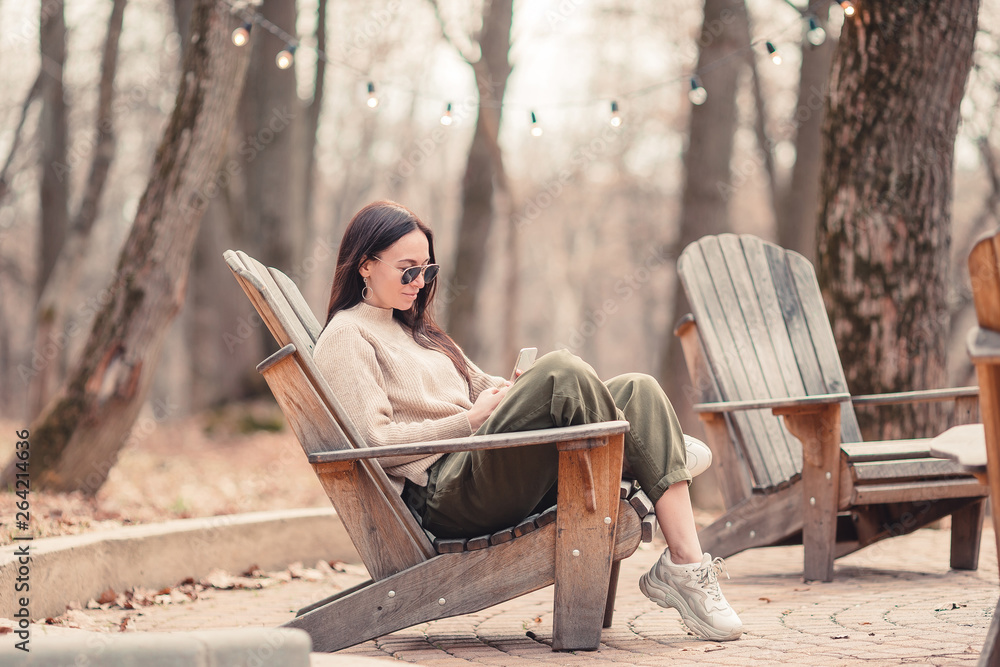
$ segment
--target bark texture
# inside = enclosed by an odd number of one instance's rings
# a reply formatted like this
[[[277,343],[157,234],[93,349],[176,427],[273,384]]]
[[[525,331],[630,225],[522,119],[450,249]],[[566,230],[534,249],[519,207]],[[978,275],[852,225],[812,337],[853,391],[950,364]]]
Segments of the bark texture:
[[[873,0],[859,4],[856,17],[847,20],[834,58],[824,129],[824,165],[817,250],[819,278],[851,392],[859,394],[939,387],[945,384],[945,347],[949,322],[945,287],[948,274],[954,146],[962,97],[971,65],[979,0],[932,0],[915,4]],[[858,414],[866,437],[917,437],[940,428],[940,409],[893,407]]]
[[[472,63],[476,78],[480,101],[476,126],[462,183],[462,212],[458,232],[454,272],[452,276],[454,299],[448,304],[447,319],[449,333],[472,360],[480,357],[483,348],[477,329],[477,310],[486,264],[486,244],[494,218],[494,194],[496,189],[506,190],[498,138],[502,103],[511,68],[508,58],[513,10],[513,0],[489,0],[484,11],[483,25],[479,40],[481,57]]]
[[[231,20],[225,5],[211,0],[197,0],[192,11],[191,28],[175,106],[154,159],[150,181],[141,200],[134,224],[120,255],[115,277],[107,291],[107,304],[97,315],[79,364],[72,370],[66,383],[31,426],[33,479],[38,486],[60,491],[79,490],[91,495],[99,489],[125,443],[146,395],[168,325],[182,304],[191,251],[206,202],[206,184],[213,183],[249,61],[247,50],[234,47],[230,42]],[[9,483],[13,469],[6,470],[3,480]]]
[[[112,108],[118,49],[126,0],[114,0],[102,57],[95,140],[89,173],[79,207],[41,295],[36,311],[35,343],[30,365],[23,368],[22,376],[28,380],[28,419],[34,419],[65,378],[69,361],[68,351],[70,340],[80,334],[86,318],[80,310],[73,312],[74,291],[66,288],[78,280],[89,245],[89,236],[98,215],[100,201],[114,155],[116,146]]]

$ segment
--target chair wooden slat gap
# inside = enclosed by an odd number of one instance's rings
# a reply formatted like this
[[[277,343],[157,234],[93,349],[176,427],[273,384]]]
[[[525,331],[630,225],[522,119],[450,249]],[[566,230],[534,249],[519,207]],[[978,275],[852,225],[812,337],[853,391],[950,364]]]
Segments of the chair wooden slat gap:
[[[747,349],[754,353],[741,355],[751,383],[771,397],[785,397],[789,395],[764,318],[762,309],[740,238],[732,234],[725,234],[717,237],[727,267],[745,330]],[[780,419],[768,414],[762,414],[762,419],[769,425],[771,436],[768,454],[763,456],[772,470],[771,479],[789,479],[801,471],[800,456],[794,456],[793,451],[800,452],[801,446],[784,428]],[[745,335],[740,328],[739,336]]]
[[[809,330],[823,378],[826,393],[839,393],[848,391],[846,380],[836,344],[813,267],[804,257],[795,253],[786,253],[786,261],[802,306],[802,312]],[[849,404],[841,404],[841,442],[861,442],[862,437],[853,407]]]
[[[322,331],[323,327],[318,320],[293,282],[283,272],[270,267],[269,273],[290,305],[314,344]]]
[[[726,314],[723,310],[704,255],[702,243],[691,246],[691,253],[686,253],[677,261],[686,290],[699,297],[690,299],[695,318],[709,357],[710,363],[722,400],[738,400],[748,392],[747,381],[736,354],[725,354],[724,349],[735,349],[727,321]],[[759,450],[756,434],[766,432],[760,413],[733,414],[730,423],[737,435],[755,487],[769,489],[773,484]]]

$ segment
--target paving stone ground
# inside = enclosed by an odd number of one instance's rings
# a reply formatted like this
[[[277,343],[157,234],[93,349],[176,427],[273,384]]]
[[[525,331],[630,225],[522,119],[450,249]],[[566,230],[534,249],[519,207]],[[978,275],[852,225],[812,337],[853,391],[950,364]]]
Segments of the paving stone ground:
[[[745,633],[739,641],[722,643],[701,641],[688,634],[675,611],[662,609],[649,602],[638,589],[637,579],[657,558],[663,546],[646,545],[623,563],[613,626],[605,630],[600,651],[556,654],[550,650],[552,589],[548,588],[478,613],[423,624],[339,652],[332,658],[313,653],[313,667],[365,662],[357,658],[382,658],[440,667],[467,665],[774,665],[975,665],[998,599],[998,570],[992,530],[984,531],[979,571],[949,570],[949,531],[925,529],[883,542],[837,561],[833,583],[802,583],[802,547],[781,547],[744,552],[727,560],[729,579],[722,577],[723,590],[744,621]],[[169,631],[251,626],[277,626],[291,618],[296,609],[364,579],[359,573],[345,573],[320,583],[295,581],[264,590],[210,591],[194,603],[145,608],[131,615],[136,631]],[[119,624],[123,611],[85,611],[97,623]]]

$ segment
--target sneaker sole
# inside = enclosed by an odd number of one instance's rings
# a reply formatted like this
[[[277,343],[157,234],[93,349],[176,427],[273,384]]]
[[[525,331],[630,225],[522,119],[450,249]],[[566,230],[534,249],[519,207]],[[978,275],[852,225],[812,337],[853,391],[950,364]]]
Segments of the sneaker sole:
[[[646,573],[640,577],[639,587],[642,593],[653,602],[664,608],[672,608],[679,612],[687,628],[700,637],[704,639],[719,641],[728,641],[738,639],[743,633],[742,626],[727,634],[720,631],[708,625],[692,613],[686,601],[672,592],[668,587],[653,586],[649,584],[650,574]]]

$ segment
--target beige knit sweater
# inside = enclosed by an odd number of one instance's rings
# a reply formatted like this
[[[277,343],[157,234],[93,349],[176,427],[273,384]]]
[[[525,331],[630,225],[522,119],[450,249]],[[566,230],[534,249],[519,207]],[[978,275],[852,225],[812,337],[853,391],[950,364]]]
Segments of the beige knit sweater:
[[[314,350],[314,358],[337,398],[370,447],[469,436],[474,432],[466,415],[481,391],[504,384],[504,379],[484,373],[470,362],[471,383],[467,383],[444,353],[421,347],[392,316],[392,309],[378,308],[363,302],[347,310],[338,312],[321,333]],[[418,457],[391,457],[379,460],[398,492],[402,490],[404,477],[421,486],[427,485],[427,470],[441,455]]]

